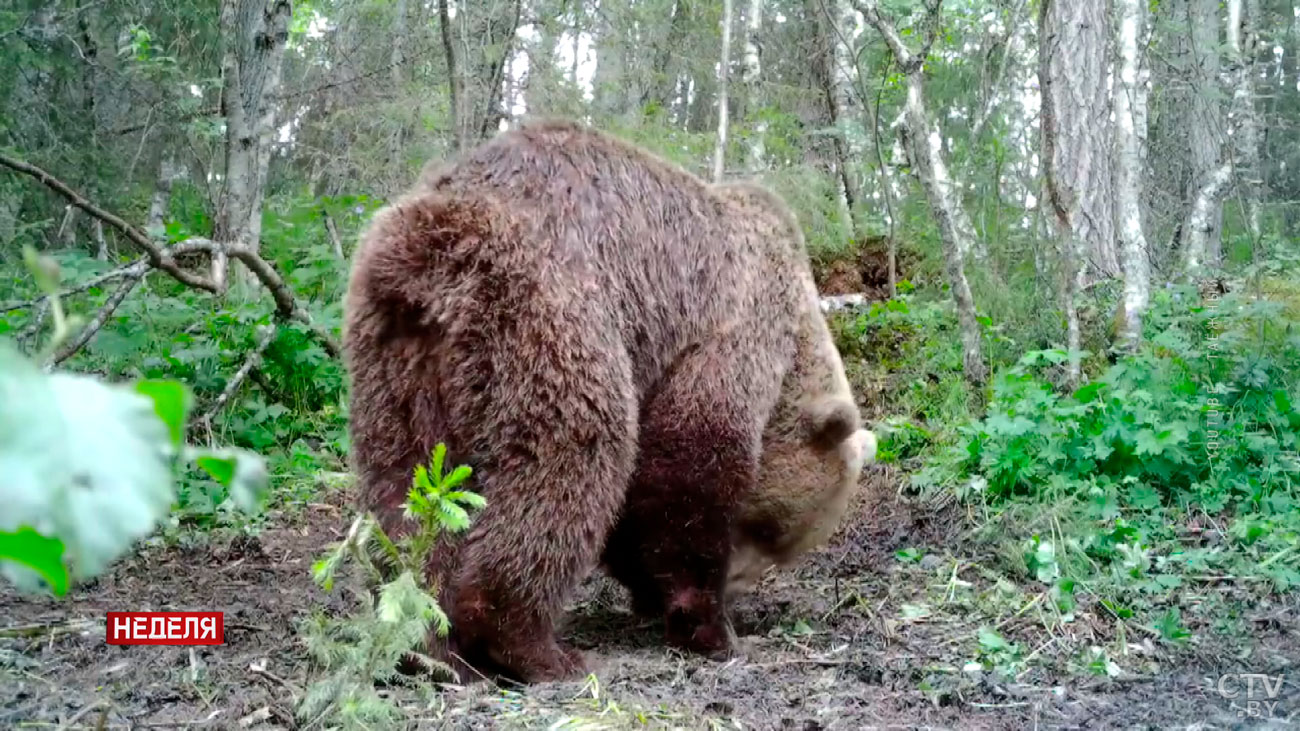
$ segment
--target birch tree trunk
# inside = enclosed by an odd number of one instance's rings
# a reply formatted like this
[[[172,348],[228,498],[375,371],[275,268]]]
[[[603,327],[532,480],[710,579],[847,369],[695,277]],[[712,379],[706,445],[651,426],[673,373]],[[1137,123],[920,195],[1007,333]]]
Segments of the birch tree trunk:
[[[982,357],[981,336],[972,294],[965,273],[965,262],[975,239],[974,228],[958,196],[945,159],[939,128],[927,112],[923,91],[924,86],[923,63],[938,30],[939,2],[928,6],[930,31],[924,46],[924,53],[916,54],[910,51],[893,25],[881,16],[876,0],[857,0],[856,7],[883,37],[906,76],[907,96],[903,114],[896,123],[902,144],[919,179],[940,231],[946,274],[956,307],[961,335],[965,376],[975,386],[987,381],[987,369]]]
[[[1191,184],[1186,201],[1185,223],[1191,216],[1199,198],[1200,186],[1212,177],[1218,167],[1225,142],[1224,135],[1225,116],[1222,107],[1219,78],[1221,53],[1221,34],[1224,24],[1219,15],[1219,0],[1183,0],[1183,17],[1177,17],[1188,26],[1186,72],[1190,78],[1190,92],[1183,109],[1187,133]],[[1217,263],[1221,255],[1222,200],[1216,199],[1209,202],[1206,222],[1197,225],[1210,227],[1205,233],[1205,259]]]
[[[1139,342],[1142,332],[1142,319],[1150,297],[1150,278],[1141,207],[1142,193],[1142,163],[1139,124],[1146,124],[1144,116],[1146,89],[1139,76],[1138,37],[1145,24],[1145,0],[1115,0],[1119,23],[1117,43],[1118,69],[1115,99],[1116,130],[1115,135],[1115,227],[1119,235],[1124,282],[1123,319],[1119,335],[1125,347],[1131,348]]]
[[[225,180],[214,231],[215,240],[223,244],[239,244],[255,251],[259,250],[263,189],[275,119],[275,99],[279,91],[282,59],[288,35],[288,23],[292,13],[290,0],[222,0],[221,11],[223,58],[222,111],[226,121]],[[212,277],[220,289],[226,286],[228,261],[223,251],[213,256]]]
[[[854,57],[850,43],[856,23],[849,0],[806,0],[810,16],[814,19],[819,42],[818,69],[826,100],[831,124],[837,131],[833,139],[835,159],[834,170],[841,183],[841,194],[851,234],[855,237],[860,233],[856,218],[858,204],[861,198],[859,181],[854,173],[853,160],[860,160],[862,156],[850,123],[855,116],[853,109]]]
[[[1228,0],[1228,46],[1233,65],[1243,70],[1235,80],[1240,97],[1234,97],[1240,118],[1239,131],[1234,137],[1237,144],[1234,152],[1236,175],[1245,200],[1247,226],[1253,241],[1257,246],[1262,234],[1261,207],[1263,191],[1262,167],[1260,158],[1261,140],[1261,124],[1257,107],[1256,80],[1252,72],[1257,59],[1259,43],[1258,32],[1261,11],[1259,0]]]
[[[1246,15],[1246,0],[1228,0],[1226,29],[1228,42],[1227,77],[1232,93],[1225,137],[1229,142],[1221,146],[1219,164],[1202,178],[1192,200],[1184,227],[1182,266],[1185,276],[1196,277],[1211,255],[1211,236],[1214,231],[1215,215],[1235,172],[1246,190],[1247,202],[1247,223],[1253,238],[1259,224],[1258,198],[1251,209],[1250,196],[1259,192],[1257,188],[1252,189],[1253,177],[1259,169],[1257,137],[1252,138],[1250,131],[1257,122],[1253,84],[1254,48],[1256,41],[1250,20]]]
[[[1048,180],[1047,197],[1053,208],[1058,237],[1072,239],[1069,247],[1082,270],[1078,278],[1080,284],[1121,275],[1114,235],[1112,175],[1113,143],[1107,50],[1111,26],[1105,0],[1042,0],[1039,19],[1039,81],[1042,97],[1042,157]]]
[[[758,37],[761,27],[763,4],[762,0],[750,0],[746,16],[746,28],[742,72],[746,113],[745,118],[753,117],[764,106],[760,87],[761,65],[758,44]],[[765,150],[766,121],[759,119],[754,121],[746,149],[746,166],[750,174],[757,174],[766,167]]]
[[[163,239],[165,234],[164,228],[166,215],[170,204],[172,187],[177,175],[172,155],[165,152],[159,163],[159,169],[154,191],[151,197],[146,230],[149,235],[156,239]]]
[[[730,61],[730,50],[732,15],[732,0],[723,0],[723,12],[721,22],[721,56],[718,68],[718,116],[717,137],[713,163],[713,182],[721,182],[723,177],[728,128],[728,84]]]

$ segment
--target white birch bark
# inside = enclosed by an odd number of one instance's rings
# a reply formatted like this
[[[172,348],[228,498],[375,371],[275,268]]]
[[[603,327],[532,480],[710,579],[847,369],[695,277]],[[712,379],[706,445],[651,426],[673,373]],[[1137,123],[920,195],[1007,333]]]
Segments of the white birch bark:
[[[1195,278],[1208,263],[1213,263],[1212,235],[1215,231],[1216,213],[1235,172],[1239,182],[1246,188],[1247,208],[1247,225],[1254,238],[1259,225],[1258,188],[1254,186],[1258,168],[1258,139],[1251,134],[1258,131],[1253,80],[1256,41],[1251,21],[1246,12],[1250,7],[1247,0],[1228,0],[1226,29],[1228,42],[1227,79],[1232,91],[1226,137],[1229,141],[1220,152],[1221,162],[1206,174],[1192,200],[1184,227],[1184,246],[1182,254],[1182,269],[1187,276]]]
[[[750,116],[763,105],[759,84],[761,76],[761,62],[758,45],[758,36],[761,29],[763,0],[750,0],[747,12],[742,71],[742,82],[744,89],[747,110]],[[766,167],[765,156],[765,139],[767,124],[762,120],[755,120],[746,148],[747,152],[747,169],[752,174],[757,174]]]
[[[974,228],[956,192],[957,188],[948,170],[939,129],[927,111],[923,91],[923,58],[910,51],[893,25],[882,17],[876,0],[857,0],[857,8],[884,38],[906,75],[907,93],[904,111],[897,126],[901,141],[908,154],[939,228],[947,278],[957,310],[962,343],[965,376],[972,384],[983,384],[987,378],[987,369],[982,357],[981,336],[972,294],[965,273],[965,262],[975,240]],[[930,22],[932,33],[936,32],[938,6],[932,6]]]
[[[718,69],[718,116],[717,137],[713,163],[713,182],[720,182],[723,178],[728,129],[728,84],[730,61],[730,50],[732,15],[732,0],[723,0],[723,10],[721,22],[721,51]]]
[[[1240,118],[1234,154],[1237,179],[1245,200],[1247,226],[1253,241],[1258,242],[1262,234],[1261,207],[1263,181],[1260,157],[1261,137],[1261,125],[1256,104],[1254,66],[1258,53],[1258,28],[1260,9],[1259,0],[1228,0],[1228,45],[1233,65],[1241,69],[1235,81],[1240,97],[1234,96]]]
[[[1146,89],[1139,76],[1138,38],[1145,23],[1145,0],[1115,0],[1119,23],[1117,43],[1118,67],[1118,82],[1115,87],[1116,132],[1115,137],[1115,227],[1120,238],[1121,262],[1124,278],[1123,320],[1120,338],[1130,348],[1139,341],[1142,331],[1142,319],[1149,300],[1150,276],[1141,210],[1142,188],[1142,166],[1139,124],[1145,124],[1144,116]]]

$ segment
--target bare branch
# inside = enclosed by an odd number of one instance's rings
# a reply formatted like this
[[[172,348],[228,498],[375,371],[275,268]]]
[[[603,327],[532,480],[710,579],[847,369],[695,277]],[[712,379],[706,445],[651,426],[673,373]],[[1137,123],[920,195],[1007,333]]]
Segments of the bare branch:
[[[264,352],[274,340],[277,333],[277,328],[273,326],[264,326],[254,349],[250,351],[243,364],[232,376],[221,393],[199,420],[210,430],[212,420],[216,415],[230,400],[260,361]]]
[[[854,6],[864,17],[868,23],[875,27],[891,50],[897,62],[905,73],[909,73],[915,61],[915,57],[902,39],[893,23],[883,17],[875,0],[854,0]]]
[[[90,341],[106,323],[118,307],[144,276],[145,271],[141,273],[126,277],[125,279],[94,316],[78,333],[75,337],[62,345],[46,364],[47,368],[61,363],[76,353]]]
[[[146,253],[152,266],[164,271],[177,280],[189,286],[215,293],[218,289],[212,281],[182,269],[169,255],[143,232],[135,228],[119,217],[95,205],[63,182],[44,170],[19,159],[0,153],[0,165],[33,177],[66,198],[71,204],[109,225],[120,232]]]
[[[197,237],[185,240],[169,247],[160,246],[144,233],[117,216],[98,207],[67,185],[44,170],[19,159],[0,153],[0,165],[31,176],[57,192],[83,211],[115,228],[146,253],[146,260],[150,268],[160,269],[182,283],[211,293],[219,293],[219,288],[213,280],[191,273],[182,268],[174,256],[201,251],[213,256],[224,251],[228,256],[242,262],[271,294],[275,302],[278,318],[302,322],[321,342],[330,356],[339,357],[342,351],[340,345],[322,328],[314,323],[306,310],[299,305],[292,292],[274,267],[251,248],[241,245],[222,245],[209,239]],[[147,272],[147,268],[133,279],[137,280]],[[137,262],[126,268],[140,266],[143,262]]]
[[[88,290],[108,281],[126,276],[139,276],[149,269],[150,265],[148,259],[140,259],[133,263],[94,277],[72,288],[57,294],[62,299]],[[0,306],[0,314],[31,307],[46,302],[50,295],[43,295],[32,300]]]
[[[50,309],[50,299],[41,299],[39,303],[36,314],[32,319],[29,325],[16,336],[16,340],[20,345],[24,345],[26,341],[35,337],[39,332]]]

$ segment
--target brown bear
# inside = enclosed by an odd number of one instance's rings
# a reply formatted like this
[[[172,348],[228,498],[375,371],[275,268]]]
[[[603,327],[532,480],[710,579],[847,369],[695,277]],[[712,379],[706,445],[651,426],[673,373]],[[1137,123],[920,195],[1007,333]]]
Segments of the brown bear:
[[[800,310],[795,357],[763,435],[757,485],[741,500],[735,520],[726,594],[749,590],[768,567],[789,565],[801,555],[826,541],[838,526],[855,491],[863,464],[874,460],[876,446],[874,433],[858,427],[859,417],[841,359],[817,304],[818,296],[811,276],[802,281],[810,306]],[[635,607],[640,614],[654,615],[662,611],[652,587],[636,580],[639,557],[635,550],[621,545],[623,534],[635,531],[639,520],[653,522],[653,515],[638,515],[639,496],[635,490],[628,496],[624,514],[601,561],[606,570],[631,588]],[[721,185],[714,189],[726,196],[728,188]]]
[[[643,518],[613,553],[638,557],[632,585],[642,587],[642,604],[663,606],[671,643],[715,654],[731,647],[723,604],[737,509],[758,479],[761,439],[795,360],[800,313],[816,304],[803,284],[811,269],[797,222],[773,194],[739,184],[720,190],[638,148],[575,123],[542,121],[501,134],[444,168],[427,173],[413,191],[375,215],[355,255],[345,306],[345,349],[351,378],[350,428],[361,499],[394,534],[408,528],[399,517],[414,469],[440,440],[449,446],[449,459],[475,467],[475,487],[488,501],[464,536],[441,545],[429,570],[453,626],[448,645],[433,652],[527,682],[573,676],[584,668],[581,655],[558,645],[553,625],[574,588],[597,563],[620,515]],[[837,424],[823,435],[827,442],[854,432]]]
[[[788,565],[804,553],[821,545],[835,532],[857,487],[862,467],[875,459],[876,439],[872,431],[858,428],[846,439],[824,439],[827,423],[857,424],[858,413],[842,362],[820,311],[804,311],[794,369],[788,375],[776,407],[764,431],[758,486],[743,500],[736,525],[728,583],[728,594],[751,589],[767,568]],[[817,296],[811,279],[805,285]]]

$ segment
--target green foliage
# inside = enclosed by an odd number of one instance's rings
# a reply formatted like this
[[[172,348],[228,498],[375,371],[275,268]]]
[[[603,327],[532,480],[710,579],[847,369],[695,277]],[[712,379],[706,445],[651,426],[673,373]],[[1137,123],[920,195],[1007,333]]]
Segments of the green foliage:
[[[364,588],[356,591],[359,608],[353,615],[336,620],[317,613],[300,628],[310,653],[325,676],[311,686],[297,712],[302,719],[324,717],[343,728],[363,728],[376,723],[392,723],[402,712],[378,694],[376,685],[400,681],[399,664],[406,661],[426,671],[455,677],[450,667],[419,652],[432,626],[439,636],[446,636],[451,626],[435,599],[437,587],[425,584],[425,569],[443,534],[463,532],[471,523],[466,508],[480,509],[486,504],[481,496],[462,488],[473,471],[464,464],[443,475],[446,447],[440,442],[432,453],[430,465],[417,465],[404,507],[404,517],[415,525],[395,542],[386,535],[371,514],[356,518],[346,538],[312,565],[313,579],[329,592],[341,572],[350,562],[361,569]]]
[[[1193,287],[1170,287],[1154,295],[1143,343],[1135,352],[1120,355],[1094,378],[1072,392],[1061,393],[1047,377],[1066,357],[1062,350],[1031,350],[997,375],[986,414],[959,427],[948,445],[935,445],[910,482],[920,490],[951,489],[962,499],[986,507],[993,525],[1004,515],[1021,514],[1030,524],[1049,525],[1050,536],[1034,535],[1023,544],[1020,561],[1028,578],[1047,586],[1062,613],[1073,612],[1076,584],[1097,595],[1117,617],[1154,604],[1193,578],[1209,574],[1264,578],[1278,591],[1300,583],[1295,549],[1300,546],[1300,463],[1296,458],[1300,421],[1300,339],[1296,335],[1298,322],[1277,302],[1237,292],[1212,301],[1201,300]],[[1159,635],[1175,645],[1188,640],[1175,604],[1151,621]],[[1207,519],[1225,526],[1221,533],[1186,529]]]
[[[187,446],[183,441],[189,394],[179,382],[143,381],[132,386],[104,384],[94,377],[59,373],[46,375],[7,344],[0,341],[0,394],[7,408],[0,415],[0,473],[5,474],[0,499],[7,507],[0,527],[0,571],[23,590],[65,594],[70,582],[99,575],[137,539],[151,533],[172,507],[175,472],[186,462],[222,466],[216,479],[229,490],[242,510],[255,511],[266,483],[266,472],[258,457],[239,450],[211,450]]]
[[[72,582],[99,575],[136,540],[152,532],[173,506],[175,477],[185,464],[193,463],[210,470],[242,510],[253,513],[260,504],[268,476],[260,458],[243,450],[198,448],[185,444],[185,429],[192,396],[181,382],[143,379],[133,385],[107,384],[92,376],[61,373],[46,374],[7,341],[0,340],[0,431],[0,501],[8,506],[0,522],[0,572],[25,591],[47,590],[61,597]],[[25,257],[39,289],[47,295],[55,318],[55,333],[47,348],[57,348],[70,332],[59,295],[59,266],[28,248]]]

